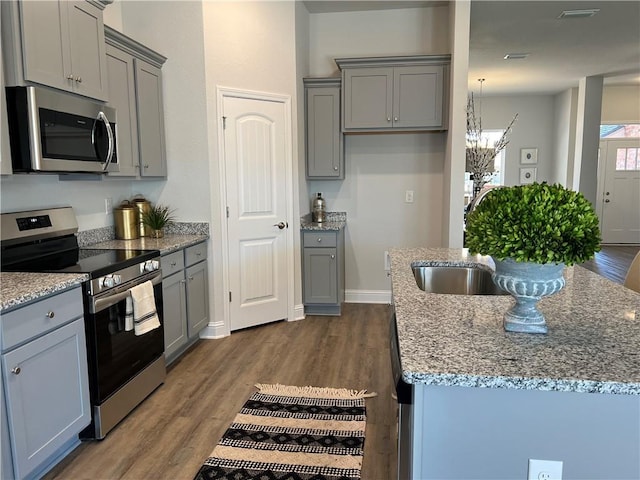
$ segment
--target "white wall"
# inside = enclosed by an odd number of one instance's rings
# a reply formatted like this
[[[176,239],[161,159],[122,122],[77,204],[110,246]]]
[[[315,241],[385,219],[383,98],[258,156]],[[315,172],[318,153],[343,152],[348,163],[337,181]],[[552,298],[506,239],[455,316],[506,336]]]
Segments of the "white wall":
[[[571,186],[573,175],[573,162],[569,160],[574,158],[575,144],[575,136],[577,105],[577,89],[573,88],[556,95],[554,99],[554,115],[553,119],[554,123],[553,130],[554,134],[553,145],[554,152],[552,156],[552,162],[549,177],[549,183],[559,183],[564,186]]]
[[[308,198],[301,198],[302,214],[310,212],[311,196],[316,192],[323,192],[329,211],[347,211],[346,246],[346,288],[348,301],[350,292],[375,293],[390,290],[390,282],[384,271],[384,251],[393,246],[440,246],[442,242],[444,162],[446,133],[422,133],[418,134],[392,134],[348,135],[345,139],[345,179],[341,181],[308,181]],[[345,57],[449,53],[448,21],[448,7],[315,14],[310,14],[310,76],[335,76],[340,75],[333,58]],[[414,190],[414,204],[404,204],[406,190]]]
[[[640,86],[636,85],[623,85],[609,86],[605,85],[603,89],[602,110],[602,123],[636,123],[640,122]]]

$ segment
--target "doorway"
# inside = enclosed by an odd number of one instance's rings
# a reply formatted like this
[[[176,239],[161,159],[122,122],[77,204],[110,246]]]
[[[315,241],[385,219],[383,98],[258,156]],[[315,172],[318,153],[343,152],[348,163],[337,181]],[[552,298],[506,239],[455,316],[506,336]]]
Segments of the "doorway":
[[[224,205],[222,213],[227,222],[222,222],[224,287],[229,296],[224,311],[231,331],[293,317],[293,235],[290,226],[293,212],[290,97],[224,88],[218,88],[218,97],[222,121],[220,125],[221,157],[220,186]]]
[[[600,219],[600,225],[603,244],[640,244],[640,139],[601,139],[600,148],[599,170],[603,173],[599,186],[599,201],[596,209]]]

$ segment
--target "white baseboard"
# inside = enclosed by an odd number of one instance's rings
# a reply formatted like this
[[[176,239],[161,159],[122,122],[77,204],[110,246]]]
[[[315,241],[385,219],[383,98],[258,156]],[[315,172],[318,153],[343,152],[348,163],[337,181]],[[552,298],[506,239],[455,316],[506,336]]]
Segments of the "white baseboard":
[[[305,319],[305,313],[304,306],[303,304],[299,304],[294,306],[294,316],[293,318],[288,320],[289,321],[296,321],[300,320]]]
[[[345,303],[363,303],[386,304],[390,304],[392,298],[390,290],[345,290]]]
[[[230,331],[225,327],[224,322],[212,322],[207,325],[199,334],[200,339],[216,339],[223,338],[230,335]]]

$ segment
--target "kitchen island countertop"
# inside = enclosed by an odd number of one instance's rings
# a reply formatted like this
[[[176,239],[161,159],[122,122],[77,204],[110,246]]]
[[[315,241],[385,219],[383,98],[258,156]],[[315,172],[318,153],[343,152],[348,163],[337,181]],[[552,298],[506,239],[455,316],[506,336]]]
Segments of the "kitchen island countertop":
[[[545,315],[549,329],[547,335],[504,332],[502,324],[503,313],[515,302],[510,295],[484,296],[447,295],[426,293],[418,288],[411,269],[412,264],[435,265],[478,265],[493,270],[493,261],[488,257],[470,254],[464,249],[422,248],[390,249],[393,297],[398,332],[403,378],[408,383],[434,385],[640,395],[640,295],[579,266],[565,268],[566,286],[559,293],[541,300],[538,307]]]

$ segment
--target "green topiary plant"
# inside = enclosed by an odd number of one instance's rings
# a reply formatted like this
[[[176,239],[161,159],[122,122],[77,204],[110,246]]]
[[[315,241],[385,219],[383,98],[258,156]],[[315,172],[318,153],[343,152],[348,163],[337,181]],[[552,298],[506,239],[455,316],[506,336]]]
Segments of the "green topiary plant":
[[[599,222],[592,205],[581,193],[569,190],[558,184],[553,185],[535,183],[529,185],[498,188],[493,189],[467,218],[466,240],[470,253],[488,255],[498,260],[512,259],[518,262],[530,262],[542,264],[551,263],[571,265],[583,262],[593,257],[595,252],[600,250],[600,240]]]

